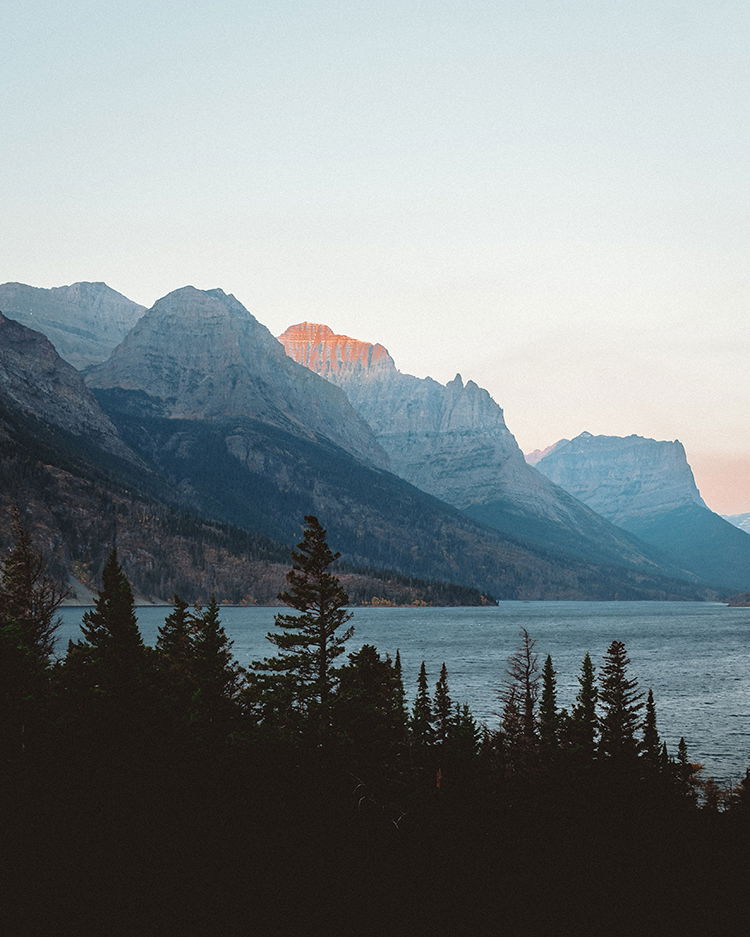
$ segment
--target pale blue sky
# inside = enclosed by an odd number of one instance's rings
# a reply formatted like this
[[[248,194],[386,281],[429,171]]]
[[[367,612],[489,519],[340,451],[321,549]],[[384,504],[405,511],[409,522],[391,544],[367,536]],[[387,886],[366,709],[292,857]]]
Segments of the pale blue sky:
[[[748,324],[750,233],[750,5],[738,2],[560,2],[200,3],[12,2],[4,4],[0,71],[2,232],[0,278],[49,287],[82,279],[103,280],[145,305],[184,283],[230,290],[276,333],[302,319],[325,321],[338,331],[387,345],[403,370],[447,380],[459,371],[492,391],[523,448],[534,448],[583,431],[683,439],[708,502],[721,510],[750,510]]]

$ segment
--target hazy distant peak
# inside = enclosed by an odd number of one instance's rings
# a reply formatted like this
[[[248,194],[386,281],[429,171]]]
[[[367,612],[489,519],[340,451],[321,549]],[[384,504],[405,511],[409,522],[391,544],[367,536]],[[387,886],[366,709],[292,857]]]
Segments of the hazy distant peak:
[[[564,438],[549,446],[543,449],[536,449],[523,455],[527,463],[531,465],[536,465],[539,461],[552,452],[570,442],[570,439]]]
[[[0,285],[0,308],[14,319],[29,327],[42,332],[53,344],[60,356],[77,368],[83,368],[104,360],[144,313],[145,307],[132,301],[103,282],[80,281],[73,284],[46,289],[16,282],[10,282]]]
[[[621,523],[624,519],[668,510],[682,505],[693,504],[705,507],[681,442],[651,439],[634,434],[627,436],[594,435],[586,431],[570,440],[562,440],[537,455],[533,464],[554,482],[615,523]]]

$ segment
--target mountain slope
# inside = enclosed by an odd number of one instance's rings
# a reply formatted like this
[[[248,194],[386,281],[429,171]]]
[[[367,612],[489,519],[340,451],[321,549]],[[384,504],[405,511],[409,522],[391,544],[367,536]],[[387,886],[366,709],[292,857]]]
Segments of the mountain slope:
[[[371,465],[386,465],[388,460],[365,422],[357,415],[342,392],[288,359],[271,334],[233,297],[220,290],[202,291],[186,286],[160,299],[142,318],[106,362],[90,370],[86,379],[90,387],[144,391],[153,400],[164,417],[185,419],[210,419],[248,416],[310,439],[325,437]]]
[[[574,439],[561,441],[536,465],[540,471],[607,518],[658,549],[675,563],[719,587],[737,589],[750,587],[750,537],[707,508],[700,495],[681,443],[652,440],[637,436],[622,437],[598,436],[584,433]]]
[[[145,307],[133,302],[103,283],[80,282],[67,286],[44,289],[17,283],[0,284],[0,310],[24,325],[45,334],[63,358],[78,369],[103,361],[143,314]]]

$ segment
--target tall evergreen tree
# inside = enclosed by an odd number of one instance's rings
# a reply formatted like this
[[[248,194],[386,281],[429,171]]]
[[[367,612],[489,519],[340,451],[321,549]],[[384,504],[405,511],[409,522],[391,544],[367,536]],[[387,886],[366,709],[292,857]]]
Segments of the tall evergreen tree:
[[[303,539],[292,553],[292,568],[287,575],[288,589],[279,595],[280,600],[298,611],[300,615],[276,614],[274,623],[281,633],[268,633],[267,638],[279,651],[278,655],[253,664],[254,670],[265,677],[259,684],[261,694],[275,694],[286,700],[284,708],[293,707],[302,718],[312,718],[316,726],[318,743],[322,745],[329,723],[329,700],[335,685],[337,671],[333,663],[344,652],[346,643],[353,634],[353,627],[344,627],[353,615],[345,608],[349,600],[337,577],[328,571],[328,567],[341,555],[331,551],[326,541],[326,533],[316,516],[305,516]]]
[[[472,758],[478,753],[482,739],[482,732],[467,703],[460,705],[456,703],[450,725],[448,740],[451,754],[459,759]]]
[[[116,550],[112,550],[105,565],[102,575],[102,586],[95,600],[94,609],[86,612],[83,617],[81,626],[83,639],[76,647],[84,652],[99,691],[105,694],[123,698],[142,682],[144,677],[146,652],[135,614],[133,593],[129,582],[118,561]]]
[[[674,770],[678,792],[690,803],[695,803],[698,784],[697,776],[702,766],[693,764],[689,761],[687,744],[684,737],[680,737],[677,749],[677,757]]]
[[[12,529],[14,544],[2,562],[0,570],[0,712],[0,746],[11,750],[23,750],[36,730],[48,700],[51,659],[59,619],[56,613],[65,594],[48,573],[46,560],[32,545],[31,538],[18,510],[13,510]]]
[[[193,655],[193,617],[189,610],[188,604],[176,594],[173,598],[173,611],[166,617],[164,623],[158,628],[156,647],[165,665],[176,670],[188,671]]]
[[[542,674],[542,691],[539,709],[539,732],[542,743],[549,748],[553,747],[558,743],[559,715],[557,708],[556,675],[551,656],[547,655]]]
[[[651,689],[648,690],[643,729],[643,737],[641,745],[641,751],[643,756],[651,765],[656,766],[660,764],[661,758],[661,744],[657,729],[656,712],[653,693]]]
[[[144,645],[137,623],[131,586],[118,561],[117,554],[114,549],[110,554],[103,570],[101,588],[95,600],[94,609],[85,613],[82,622],[82,640],[70,643],[61,676],[62,683],[78,712],[79,725],[94,733],[98,745],[107,745],[131,761],[137,760],[135,750],[147,742],[147,728],[154,714],[150,652]]]
[[[535,642],[524,627],[520,629],[521,646],[509,659],[507,671],[508,685],[506,695],[513,695],[520,713],[523,733],[528,740],[536,737],[536,725],[535,712],[539,691],[540,678],[537,655],[534,650]]]
[[[397,649],[392,672],[392,704],[394,712],[394,717],[402,727],[402,735],[406,728],[408,719],[406,697],[403,681],[402,662],[401,664],[400,650]]]
[[[448,737],[451,723],[453,706],[449,691],[447,670],[445,662],[443,662],[438,680],[436,684],[434,698],[434,713],[435,741],[440,744],[444,744]]]
[[[232,655],[232,643],[221,623],[220,612],[215,596],[211,596],[209,604],[203,611],[197,609],[193,617],[192,666],[195,684],[194,707],[196,721],[217,736],[225,736],[230,729],[235,710],[238,687],[239,673]]]
[[[432,703],[429,692],[429,688],[425,662],[422,660],[417,682],[417,691],[409,726],[412,740],[419,747],[425,747],[431,745],[434,740],[433,713]]]
[[[601,685],[599,697],[602,705],[602,714],[600,718],[600,750],[608,758],[619,760],[631,758],[637,754],[638,747],[636,733],[640,726],[639,714],[643,706],[641,700],[643,694],[637,691],[637,680],[628,677],[628,667],[630,663],[624,644],[619,641],[613,641],[607,650],[602,668]]]
[[[382,763],[394,754],[403,741],[404,733],[403,709],[400,713],[394,698],[394,666],[389,657],[382,659],[374,646],[365,644],[359,651],[350,654],[348,664],[339,669],[339,682],[334,705],[334,726],[346,745],[352,748],[357,758]]]
[[[571,714],[568,729],[570,743],[574,751],[578,752],[586,761],[593,759],[596,749],[598,726],[596,707],[598,699],[598,692],[595,681],[595,673],[590,654],[586,653],[582,663],[580,676],[578,677],[579,689]]]
[[[504,703],[501,718],[501,726],[499,740],[506,755],[512,758],[524,737],[524,724],[518,701],[518,687],[513,683],[504,694]]]

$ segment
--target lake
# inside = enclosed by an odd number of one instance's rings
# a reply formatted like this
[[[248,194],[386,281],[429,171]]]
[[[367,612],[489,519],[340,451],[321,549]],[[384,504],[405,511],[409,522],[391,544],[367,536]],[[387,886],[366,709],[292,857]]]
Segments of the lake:
[[[453,701],[468,702],[477,717],[492,727],[497,726],[498,696],[508,657],[519,645],[519,629],[524,626],[535,640],[541,666],[546,655],[551,653],[558,676],[558,705],[570,707],[576,693],[581,660],[588,650],[597,669],[611,640],[624,641],[631,660],[631,674],[644,690],[653,688],[660,734],[674,755],[680,735],[685,735],[691,760],[705,764],[704,776],[737,783],[750,763],[750,608],[731,608],[713,603],[642,602],[503,602],[500,606],[483,608],[359,608],[354,610],[355,635],[350,645],[353,651],[365,643],[374,644],[382,653],[401,651],[407,697],[412,701],[418,668],[424,659],[433,687],[443,660],[447,665]],[[222,608],[222,622],[234,642],[234,654],[241,665],[274,652],[265,635],[273,626],[275,608]],[[152,644],[168,608],[141,607],[136,611],[145,641]],[[59,647],[63,650],[69,637],[78,638],[82,608],[63,608]]]

